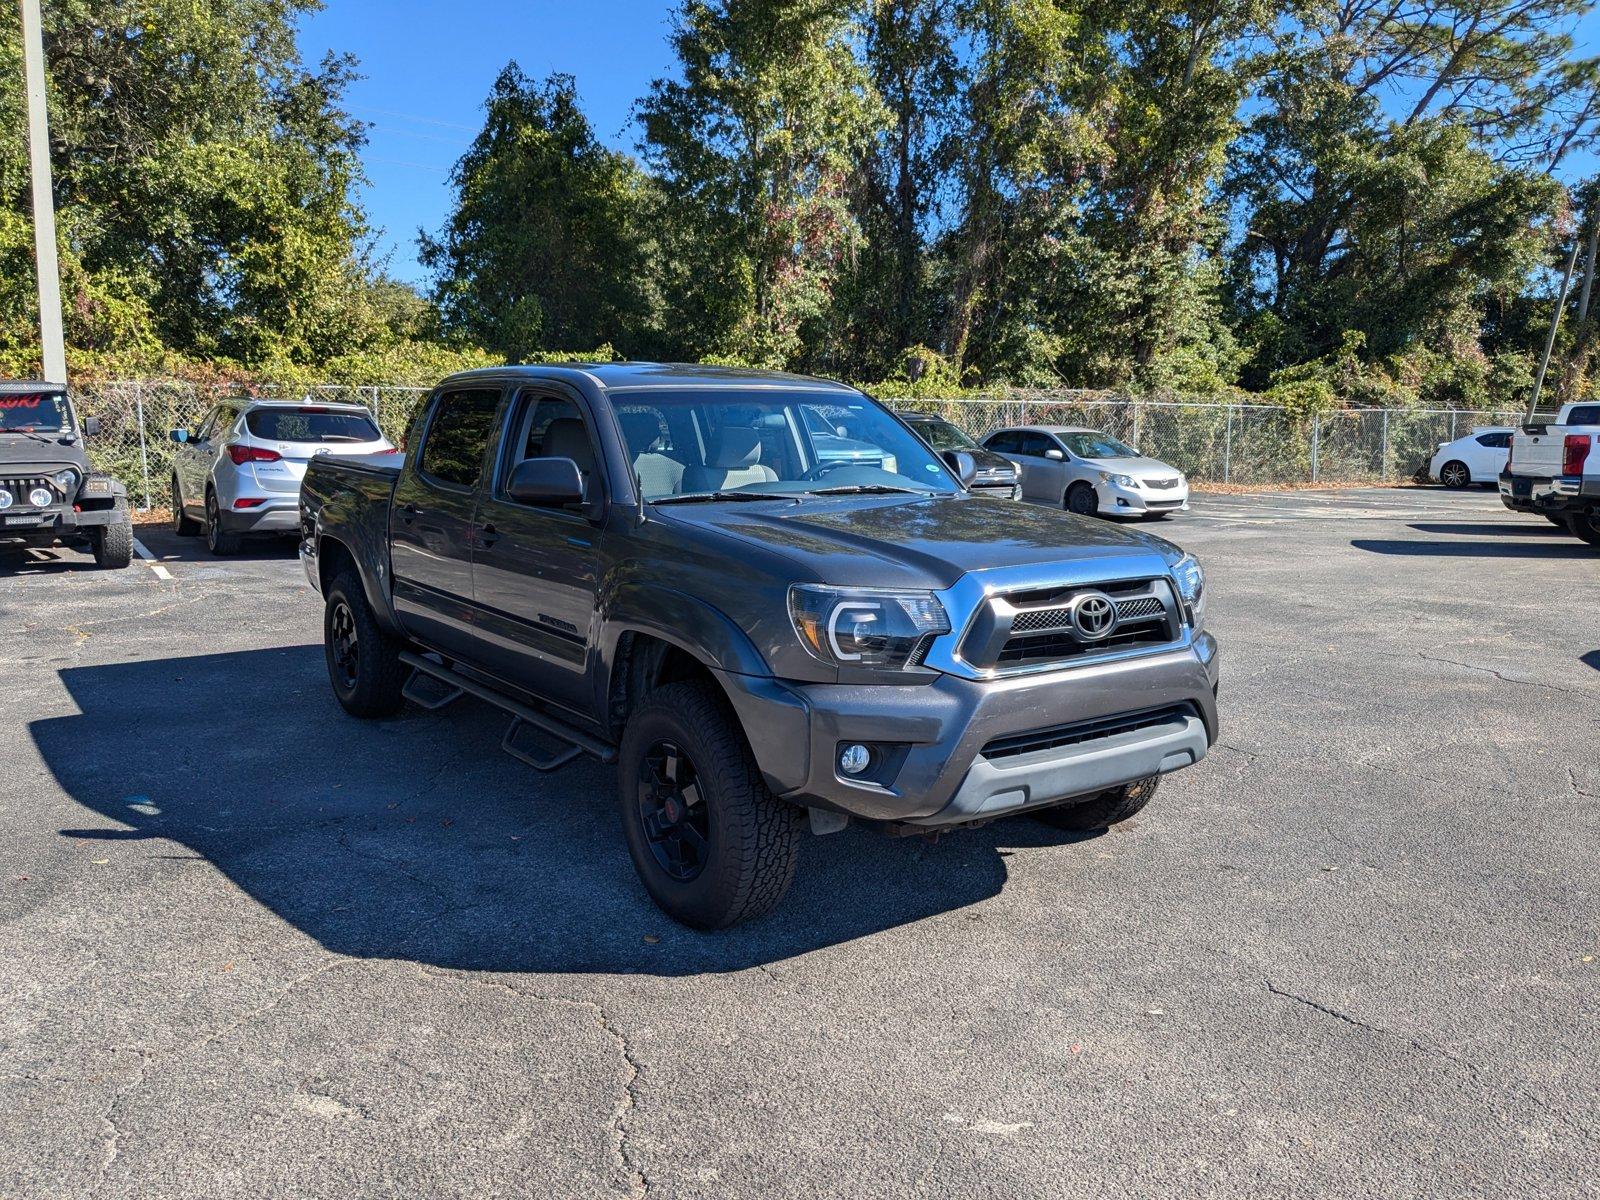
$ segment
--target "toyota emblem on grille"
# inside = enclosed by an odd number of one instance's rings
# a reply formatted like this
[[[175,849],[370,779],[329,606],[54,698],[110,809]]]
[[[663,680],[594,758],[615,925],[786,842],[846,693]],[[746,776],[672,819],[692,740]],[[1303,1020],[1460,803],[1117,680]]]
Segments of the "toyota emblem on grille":
[[[1108,637],[1114,630],[1118,622],[1118,616],[1115,604],[1109,597],[1099,591],[1089,591],[1079,595],[1072,604],[1071,616],[1074,629],[1086,640],[1097,641]]]

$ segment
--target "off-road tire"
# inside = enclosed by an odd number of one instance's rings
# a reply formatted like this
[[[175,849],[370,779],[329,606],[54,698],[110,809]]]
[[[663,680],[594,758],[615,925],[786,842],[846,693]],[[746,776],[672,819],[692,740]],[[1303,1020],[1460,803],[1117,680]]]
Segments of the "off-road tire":
[[[1592,546],[1600,547],[1600,518],[1584,514],[1569,514],[1566,520],[1567,527],[1576,536]]]
[[[1440,468],[1440,482],[1445,487],[1454,490],[1465,490],[1471,487],[1472,482],[1470,470],[1465,463],[1458,460],[1451,460]]]
[[[656,904],[677,921],[698,929],[723,929],[759,917],[774,908],[789,890],[795,873],[801,830],[801,810],[775,798],[764,782],[735,715],[714,684],[704,681],[670,683],[648,694],[627,722],[618,759],[619,800],[625,840],[642,882]],[[671,876],[651,851],[640,810],[640,781],[647,751],[662,740],[676,744],[693,764],[708,813],[707,860],[694,878],[684,881]]]
[[[1098,498],[1093,486],[1084,482],[1077,482],[1072,485],[1065,494],[1063,504],[1068,511],[1085,516],[1097,515],[1098,507]]]
[[[352,571],[344,571],[329,586],[325,600],[324,629],[325,656],[331,685],[340,704],[351,715],[364,719],[392,716],[404,706],[403,689],[410,670],[400,659],[403,644],[380,627],[358,576]],[[353,677],[336,660],[334,628],[342,608],[348,614],[355,634],[356,657]]]
[[[242,539],[240,535],[226,531],[222,526],[220,507],[214,490],[208,487],[206,493],[205,507],[206,515],[204,530],[208,549],[214,556],[231,556],[239,551]]]
[[[130,565],[133,555],[133,532],[126,502],[118,500],[113,512],[113,522],[98,528],[90,537],[91,549],[97,566],[109,569],[122,569]]]
[[[1037,820],[1056,828],[1077,831],[1103,830],[1130,818],[1143,809],[1159,788],[1160,776],[1153,776],[1138,782],[1103,792],[1087,801],[1040,810],[1033,814]]]
[[[173,531],[176,536],[187,537],[198,536],[202,531],[202,524],[186,514],[183,508],[180,485],[174,473],[170,485],[173,519]]]

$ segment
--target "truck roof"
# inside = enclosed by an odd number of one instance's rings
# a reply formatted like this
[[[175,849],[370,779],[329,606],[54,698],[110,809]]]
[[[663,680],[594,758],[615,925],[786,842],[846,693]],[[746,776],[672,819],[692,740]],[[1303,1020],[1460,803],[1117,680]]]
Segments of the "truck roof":
[[[442,382],[452,384],[481,380],[562,379],[580,375],[609,391],[675,388],[761,387],[824,391],[857,396],[857,390],[837,381],[783,372],[692,364],[625,361],[601,363],[581,362],[550,364],[530,364],[476,369],[452,375]]]
[[[32,380],[0,380],[0,395],[24,395],[64,393],[67,389],[64,384]]]

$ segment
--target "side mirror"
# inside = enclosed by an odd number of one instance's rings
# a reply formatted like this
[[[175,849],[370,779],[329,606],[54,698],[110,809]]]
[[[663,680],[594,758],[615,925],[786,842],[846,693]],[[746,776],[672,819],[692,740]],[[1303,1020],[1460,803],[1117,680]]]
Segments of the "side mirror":
[[[964,487],[970,486],[976,476],[977,470],[976,462],[969,452],[945,450],[941,452],[942,459]]]
[[[84,435],[91,437],[96,436],[100,433],[101,427],[100,419],[96,416],[91,415],[84,418],[82,424]]]
[[[1044,453],[1044,457],[1053,461],[1065,461],[1065,455],[1062,450],[1055,448],[1047,448]]]
[[[190,434],[188,430],[179,428],[169,431],[169,437],[173,442],[181,444],[187,443],[190,439]]]
[[[541,507],[563,507],[582,503],[585,498],[582,476],[575,461],[569,458],[549,457],[534,457],[522,460],[513,470],[507,486],[508,497],[519,503]]]

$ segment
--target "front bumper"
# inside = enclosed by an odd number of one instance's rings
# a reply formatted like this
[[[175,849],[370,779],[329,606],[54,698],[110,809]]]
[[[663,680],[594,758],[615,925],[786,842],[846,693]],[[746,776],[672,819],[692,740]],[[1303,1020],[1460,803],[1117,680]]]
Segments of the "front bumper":
[[[1099,510],[1102,515],[1143,515],[1187,511],[1189,507],[1189,489],[1187,481],[1175,488],[1161,489],[1129,488],[1106,481],[1095,484]]]
[[[1144,657],[1041,674],[978,680],[943,674],[922,685],[868,687],[808,684],[727,674],[721,676],[768,785],[787,800],[872,820],[902,822],[934,828],[973,822],[1058,803],[1190,765],[1202,758],[1218,734],[1216,698],[1220,667],[1215,640],[1203,632],[1190,647]],[[1020,753],[1001,753],[1003,739],[1159,709],[1169,716],[1146,727]],[[836,768],[840,745],[855,742],[885,748],[881,759],[893,765],[881,782],[847,778]]]
[[[0,511],[0,539],[23,537],[28,538],[42,537],[47,535],[68,540],[79,533],[113,524],[120,524],[128,519],[126,512],[113,505],[78,510],[58,507],[43,510],[15,507]]]

